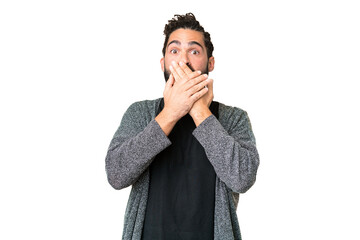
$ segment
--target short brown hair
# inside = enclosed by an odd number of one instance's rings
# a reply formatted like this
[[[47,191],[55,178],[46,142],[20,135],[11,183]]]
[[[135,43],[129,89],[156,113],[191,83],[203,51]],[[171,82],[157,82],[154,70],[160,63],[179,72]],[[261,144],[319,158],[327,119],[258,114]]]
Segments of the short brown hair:
[[[209,59],[212,55],[214,48],[212,43],[211,40],[210,34],[204,30],[204,29],[196,19],[194,15],[191,13],[187,13],[184,15],[175,15],[172,19],[167,22],[169,23],[165,25],[164,32],[165,38],[164,45],[162,51],[164,57],[168,40],[172,32],[176,30],[181,28],[194,30],[203,33],[205,46],[207,51],[207,55]]]

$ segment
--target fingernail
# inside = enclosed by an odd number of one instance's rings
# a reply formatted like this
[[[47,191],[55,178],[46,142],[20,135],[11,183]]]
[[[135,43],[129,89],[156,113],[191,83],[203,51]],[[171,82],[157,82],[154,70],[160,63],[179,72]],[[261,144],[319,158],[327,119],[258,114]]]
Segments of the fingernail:
[[[173,67],[171,66],[169,66],[171,72],[173,69]]]
[[[206,78],[208,78],[208,75],[206,74],[202,75]]]
[[[174,61],[172,61],[172,64],[175,65],[177,63]]]
[[[201,74],[201,71],[199,70],[196,72],[199,74]]]
[[[184,64],[181,60],[179,63],[180,66],[183,66]]]

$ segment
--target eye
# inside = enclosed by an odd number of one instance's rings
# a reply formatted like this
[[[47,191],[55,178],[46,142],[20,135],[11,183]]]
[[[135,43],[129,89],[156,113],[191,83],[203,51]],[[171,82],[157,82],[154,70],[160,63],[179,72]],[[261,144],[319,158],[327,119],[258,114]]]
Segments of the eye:
[[[201,53],[197,50],[191,50],[191,54],[196,55],[200,54]]]
[[[175,54],[179,53],[178,52],[178,50],[177,49],[174,49],[170,50],[170,53]]]

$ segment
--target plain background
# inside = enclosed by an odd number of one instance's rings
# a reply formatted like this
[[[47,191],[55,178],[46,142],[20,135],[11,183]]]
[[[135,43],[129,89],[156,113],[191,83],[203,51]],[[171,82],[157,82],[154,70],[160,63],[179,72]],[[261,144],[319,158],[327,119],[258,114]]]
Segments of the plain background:
[[[215,100],[244,109],[248,112],[256,138],[261,161],[255,186],[240,197],[238,213],[243,240],[274,239],[278,240],[317,239],[360,239],[359,152],[360,116],[359,112],[360,48],[360,9],[357,1],[342,0],[334,1],[307,0],[297,1],[131,1],[82,1],[78,0],[48,1],[9,1],[0,2],[0,100],[1,108],[0,141],[0,185],[1,193],[0,218],[1,224],[0,239],[121,239],[124,214],[130,188],[116,192],[107,182],[104,162],[107,148],[128,106],[135,101],[162,97],[164,81],[160,66],[161,51],[163,43],[163,27],[174,14],[192,12],[211,35],[215,48],[215,71],[209,75],[214,79]]]

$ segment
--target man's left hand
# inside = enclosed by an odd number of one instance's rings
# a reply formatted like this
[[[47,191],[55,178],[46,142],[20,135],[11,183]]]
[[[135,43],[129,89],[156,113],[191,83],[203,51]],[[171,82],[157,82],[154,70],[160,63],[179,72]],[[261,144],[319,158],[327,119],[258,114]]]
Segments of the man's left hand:
[[[190,115],[193,119],[196,125],[197,126],[201,124],[204,120],[212,114],[210,110],[209,111],[209,107],[214,97],[213,90],[213,81],[211,78],[210,81],[207,86],[208,90],[209,91],[192,105],[194,106],[190,109],[189,113]]]

